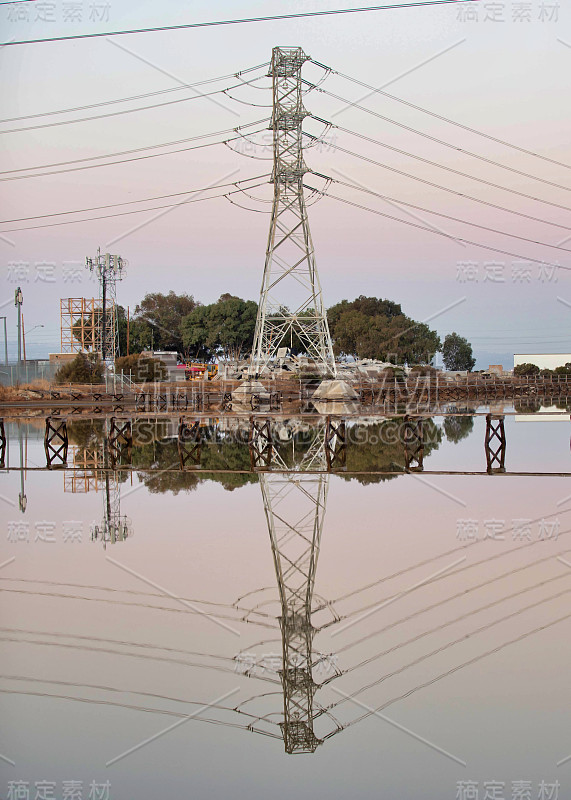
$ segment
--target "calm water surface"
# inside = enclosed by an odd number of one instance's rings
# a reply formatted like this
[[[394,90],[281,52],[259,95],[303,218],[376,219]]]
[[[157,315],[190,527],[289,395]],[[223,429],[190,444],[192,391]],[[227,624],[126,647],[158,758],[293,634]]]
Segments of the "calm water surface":
[[[8,469],[0,473],[1,525],[0,797],[93,798],[343,798],[566,798],[571,797],[571,728],[569,724],[569,664],[571,660],[571,487],[570,415],[514,417],[506,407],[504,474],[486,474],[486,416],[436,416],[424,422],[423,470],[408,472],[402,422],[348,421],[345,453],[336,439],[329,471],[323,448],[324,425],[284,419],[272,425],[271,471],[252,472],[247,429],[219,420],[203,429],[200,465],[181,473],[176,439],[178,422],[133,424],[132,469],[105,470],[104,423],[69,425],[68,470],[45,470],[43,421],[6,424]]]

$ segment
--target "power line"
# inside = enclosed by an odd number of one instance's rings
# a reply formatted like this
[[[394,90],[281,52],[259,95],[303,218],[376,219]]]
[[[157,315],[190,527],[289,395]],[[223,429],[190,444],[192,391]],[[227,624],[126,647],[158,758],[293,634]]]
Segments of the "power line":
[[[194,716],[169,710],[157,709],[138,705],[134,705],[91,698],[77,697],[68,695],[9,689],[1,688],[0,693],[19,695],[38,697],[46,697],[121,708],[159,714],[197,721],[234,728],[239,728],[249,732],[257,733],[266,736],[277,739],[282,739],[281,735],[258,729],[251,723],[247,725],[243,725],[199,716]],[[238,713],[244,713],[235,709],[229,709]],[[217,707],[212,704],[207,704],[211,707]]]
[[[460,664],[404,692],[404,693],[385,702],[376,708],[370,710],[356,718],[340,726],[335,730],[323,737],[325,740],[350,727],[365,719],[373,714],[377,714],[396,702],[408,697],[420,690],[432,685],[438,681],[455,673],[460,670],[494,654],[513,644],[518,643],[535,634],[543,631],[561,622],[571,618],[571,613],[554,620],[522,634]]]
[[[375,139],[340,126],[333,126],[344,132],[369,142],[376,144],[385,148],[438,168],[500,190],[508,192],[535,201],[567,210],[571,209],[560,204],[549,201],[506,187],[476,176],[457,170],[453,168],[400,149]]]
[[[536,329],[526,328],[525,331],[520,331],[520,334],[527,334],[542,333],[546,332],[549,333],[550,331],[544,327]],[[508,329],[491,329],[486,326],[486,331],[489,333],[501,333],[510,334],[515,332]],[[560,333],[561,331],[560,326],[552,333]],[[463,331],[469,333],[470,331],[463,328]]]
[[[163,598],[165,594],[129,589],[118,589],[106,586],[87,584],[70,583],[59,581],[48,580],[9,578],[3,577],[2,581],[21,583],[32,583],[53,586],[71,588],[90,589],[115,594],[123,594],[148,597]],[[275,617],[263,611],[250,609],[239,605],[241,598],[233,603],[224,603],[212,601],[208,601],[196,598],[178,598],[192,604],[214,606],[235,611],[242,611],[250,615],[257,615],[275,621]],[[243,617],[238,621],[244,621]]]
[[[519,345],[532,345],[536,344],[547,345],[554,345],[565,344],[569,342],[569,338],[544,341],[533,340],[531,341],[523,341],[515,337],[504,341],[495,339],[489,340],[481,340],[471,336],[471,343],[478,344],[483,347],[493,345],[491,344],[508,345],[513,343]]]
[[[76,682],[56,680],[49,680],[43,677],[31,677],[16,675],[0,675],[0,679],[20,682],[41,683],[46,683],[51,685],[91,689],[123,694],[129,694],[155,698],[157,699],[166,700],[176,703],[203,706],[205,703],[144,691],[140,692],[129,689],[120,689],[113,686],[108,686],[96,684],[88,684]],[[279,723],[234,707],[223,706],[219,703],[209,704],[209,708],[232,712],[248,717],[257,722],[264,721],[271,725],[277,726]],[[243,671],[242,675],[247,678],[260,676],[254,676],[250,673]],[[204,718],[196,716],[199,721]]]
[[[88,684],[76,682],[55,680],[49,680],[43,677],[39,678],[33,677],[10,675],[0,675],[0,679],[20,682],[41,683],[46,683],[51,685],[91,689],[123,694],[130,694],[170,701],[176,703],[204,706],[204,702],[196,701],[159,694],[146,691],[138,692],[131,689],[121,689],[111,686],[106,686],[95,684]],[[233,712],[250,718],[255,721],[263,721],[273,725],[278,725],[278,723],[248,712],[240,710],[236,707],[229,707],[216,703],[214,704],[209,704],[209,708],[225,711]],[[250,673],[243,672],[241,674],[248,678],[252,677]],[[194,719],[205,721],[204,719],[198,716]],[[162,713],[158,708],[155,713]],[[254,729],[252,729],[256,732],[261,732]],[[219,724],[223,724],[221,720]],[[154,709],[147,709],[151,711]]]
[[[136,200],[127,201],[120,203],[108,204],[100,206],[72,210],[34,216],[23,218],[17,218],[9,220],[1,220],[0,224],[9,224],[17,222],[28,221],[45,218],[99,210],[137,203],[147,202],[205,191],[209,188],[220,188],[230,186],[235,186],[239,183],[248,183],[251,181],[269,177],[269,174],[251,177],[252,178],[214,186],[157,196]]]
[[[185,138],[164,143],[147,146],[89,157],[27,167],[3,171],[0,171],[0,175],[8,175],[20,172],[26,172],[41,169],[50,169],[54,167],[65,166],[106,158],[112,158],[153,149],[172,146],[215,136],[220,136],[239,131],[266,122],[266,120],[257,120],[257,121],[232,128]],[[19,176],[22,177],[35,177],[33,176]]]
[[[449,556],[455,556],[459,553],[477,548],[487,540],[478,539],[448,550],[430,558],[422,560],[413,565],[399,570],[374,581],[330,600],[317,608],[314,612],[320,611],[327,607],[341,602],[376,587],[381,584],[407,574],[412,571],[429,565],[436,561]],[[447,577],[463,572],[472,568],[501,558],[514,552],[528,549],[533,543],[524,543],[501,553],[497,553],[449,573]],[[536,523],[556,517],[560,514],[571,513],[571,509],[542,516],[530,521],[530,523]],[[345,619],[365,609],[358,609],[348,614],[343,615],[340,619]],[[504,534],[509,533],[507,526],[499,533]],[[330,625],[326,624],[318,629],[322,630]],[[561,535],[569,534],[570,530],[564,531]]]
[[[193,661],[180,659],[164,655],[126,652],[108,647],[95,647],[84,644],[69,643],[40,640],[28,638],[20,639],[13,636],[0,635],[0,642],[21,643],[43,647],[57,647],[63,650],[81,650],[87,652],[100,653],[110,655],[116,655],[129,658],[175,664],[191,668],[208,669],[214,672],[236,673],[236,665],[234,661],[234,667],[215,664],[205,664]],[[277,679],[266,676],[253,674],[246,676],[272,683],[277,683]],[[233,660],[228,658],[229,662]]]
[[[212,21],[166,26],[83,34],[36,39],[12,41],[0,43],[0,46],[10,46],[26,44],[106,37],[111,36],[178,30],[250,23],[276,21],[304,18],[368,12],[407,8],[453,4],[477,2],[479,0],[426,0],[422,2],[401,3],[368,7],[329,10],[247,18]]]
[[[195,150],[224,144],[228,141],[232,141],[241,138],[240,135],[220,142],[212,142],[178,149],[162,153],[154,153],[102,164],[95,164],[77,167],[38,173],[30,175],[15,176],[0,178],[0,181],[6,181],[39,177],[78,171],[100,167],[105,167],[137,161]]]
[[[539,259],[504,250],[500,248],[494,247],[470,240],[463,237],[453,237],[436,229],[401,219],[396,217],[331,194],[328,192],[326,196],[359,209],[368,211],[391,220],[414,227],[427,232],[488,250],[531,262],[560,269],[571,270],[571,268]],[[313,187],[307,186],[307,188],[313,191],[320,191]]]
[[[214,199],[237,193],[242,191],[239,187],[235,191],[225,192],[221,194],[201,198],[185,200],[178,203],[155,206],[143,209],[132,210],[82,219],[50,223],[40,225],[19,227],[20,228],[6,229],[0,233],[4,233],[60,226],[104,219],[109,219],[129,215],[141,213],[148,211],[172,208],[173,209],[181,206],[206,200]],[[264,183],[259,183],[249,188],[256,188]],[[212,189],[219,188],[213,185]],[[207,191],[208,189],[196,191]]]
[[[458,547],[387,576],[384,577],[330,601],[329,605],[345,600],[418,568],[429,564],[446,556],[457,554],[476,547],[487,540],[480,539]],[[502,552],[498,552],[474,562],[468,563],[444,574],[438,573],[434,577],[427,581],[426,585],[445,580],[470,571],[478,567],[500,560],[513,553],[527,550],[533,546],[533,542],[529,541]],[[534,564],[529,564],[516,570],[511,570],[494,578],[488,578],[482,583],[460,593],[446,598],[431,606],[425,606],[423,611],[415,612],[414,616],[456,599],[460,596],[482,588],[494,582],[521,570],[526,569]],[[396,594],[386,596],[381,600],[373,601],[362,607],[340,616],[332,622],[321,626],[320,630],[364,612],[377,609],[386,601],[395,599]],[[562,513],[571,513],[570,509],[567,511],[556,513],[532,520],[531,523],[558,517]],[[338,650],[342,652],[365,639],[360,639]],[[561,532],[560,537],[571,533],[571,528]],[[500,535],[508,533],[508,528],[504,527]],[[401,621],[408,621],[409,617],[405,617]],[[382,629],[377,633],[382,633],[386,629]]]
[[[443,629],[496,606],[507,601],[554,582],[571,577],[568,570],[555,576],[543,580],[533,585],[525,587],[511,594],[492,601],[478,608],[472,609],[453,619],[439,624],[431,629],[426,630],[402,642],[364,659],[358,663],[341,671],[341,676],[350,673],[384,656],[394,652],[425,637],[443,630]],[[357,694],[362,692],[392,675],[386,675],[366,687],[357,690]],[[473,633],[480,632],[496,624],[495,620]],[[462,640],[456,640],[446,645],[446,649]],[[339,701],[327,708],[331,709],[344,701]],[[568,593],[571,589],[566,589],[562,594]],[[417,614],[422,614],[425,609],[421,609]],[[535,603],[525,609],[535,607]],[[376,635],[375,631],[369,638]],[[364,636],[362,641],[366,640]]]
[[[358,109],[414,134],[435,142],[455,151],[460,152],[492,165],[545,184],[567,191],[571,191],[571,188],[533,175],[477,154],[404,124],[370,109],[357,103],[352,103],[347,99],[321,88],[315,87],[317,91],[332,97],[342,102],[349,104]],[[473,177],[462,173],[457,173],[467,177]],[[503,189],[505,187],[498,187],[494,184],[489,184]]]
[[[429,180],[396,168],[362,155],[336,145],[336,149],[372,164],[376,165],[395,173],[430,186],[466,199],[504,211],[512,214],[567,230],[571,230],[570,227],[520,212],[515,211],[491,202],[483,200],[453,189],[441,185]]]
[[[94,120],[104,119],[116,116],[164,107],[189,101],[211,97],[217,94],[225,94],[226,90],[238,88],[248,84],[248,82],[242,82],[242,83],[209,92],[200,93],[191,97],[177,98],[177,99],[145,106],[122,110],[86,117],[75,119],[30,126],[0,131],[0,135],[55,127],[83,122],[90,122]],[[229,95],[225,95],[232,99]]]
[[[236,663],[234,657],[169,647],[154,644],[147,642],[135,642],[118,639],[114,639],[60,632],[53,632],[20,628],[16,628],[0,627],[0,633],[16,634],[23,636],[45,636],[57,639],[75,639],[92,643],[119,645],[124,647],[137,648],[144,650],[152,650],[163,651],[188,656],[208,658]],[[18,641],[24,642],[27,640],[23,639]]]
[[[385,633],[394,628],[405,624],[430,611],[458,600],[482,589],[486,589],[492,584],[507,578],[513,579],[517,574],[551,560],[552,555],[509,570],[492,578],[487,578],[483,581],[437,601],[429,605],[423,604],[421,608],[372,632],[363,635],[359,638],[343,646],[336,651],[338,655],[364,643],[370,639]],[[483,559],[474,566],[480,565],[495,559]],[[563,551],[561,556],[569,551]],[[564,530],[564,534],[570,532]],[[457,574],[457,571],[452,573]]]
[[[452,641],[416,658],[412,661],[376,679],[368,684],[353,691],[350,698],[345,697],[327,706],[325,710],[330,711],[354,697],[375,686],[434,656],[443,652],[455,645],[465,643],[467,639],[486,631],[492,627],[507,621],[546,603],[559,598],[569,593],[571,589],[567,589],[535,602],[483,625],[468,634],[464,634]],[[402,645],[412,643],[418,637],[413,637]],[[363,665],[375,659],[373,657],[362,662]],[[567,572],[557,577],[567,577]],[[499,601],[495,601],[487,607],[494,605]],[[353,670],[349,669],[343,672],[350,672]],[[535,585],[532,589],[538,588]],[[431,633],[435,631],[427,631]]]
[[[504,146],[559,166],[569,169],[571,169],[571,165],[567,164],[493,136],[434,112],[386,92],[382,89],[376,88],[372,86],[311,59],[312,63],[326,70],[330,73],[346,79],[371,91],[440,120]]]
[[[114,99],[97,103],[70,108],[54,110],[10,118],[1,119],[0,123],[5,123],[37,118],[42,117],[87,110],[113,104],[143,99],[168,93],[181,91],[187,89],[237,77],[267,66],[269,61],[262,64],[242,70],[238,72],[189,84],[184,84],[180,86],[172,87],[143,94],[127,97]]]
[[[59,593],[53,593],[23,589],[13,589],[0,587],[0,592],[5,592],[13,594],[19,594],[44,597],[55,597],[62,599],[82,600],[88,602],[98,602],[106,604],[145,608],[175,613],[189,613],[189,609],[176,608],[154,605],[150,603],[130,602],[129,601],[83,595]],[[241,618],[237,621],[235,615],[225,614],[216,612],[219,619],[227,619],[231,621],[246,622],[262,627],[274,629],[275,625],[271,625],[267,622]],[[190,613],[204,614],[200,609],[194,610],[193,608]],[[161,597],[161,595],[154,595],[147,593],[151,596]],[[216,605],[226,605],[224,604],[213,604]]]
[[[482,230],[516,239],[530,243],[571,253],[570,249],[510,233],[449,215],[420,206],[409,202],[396,199],[359,186],[336,179],[327,177],[314,172],[314,174],[324,177],[333,182],[349,188],[369,194],[384,200],[389,201],[398,205],[406,206],[423,212],[435,215],[456,222],[478,228]],[[455,238],[452,234],[448,234],[451,238]]]

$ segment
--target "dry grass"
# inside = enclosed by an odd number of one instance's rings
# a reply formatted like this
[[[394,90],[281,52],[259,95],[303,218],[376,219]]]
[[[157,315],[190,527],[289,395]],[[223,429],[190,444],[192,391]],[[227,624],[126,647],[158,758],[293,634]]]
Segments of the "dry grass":
[[[18,397],[17,393],[14,387],[0,385],[0,402],[5,402],[9,400],[13,400]]]
[[[45,393],[49,391],[51,387],[49,381],[42,379],[38,379],[28,383],[15,386],[6,386],[0,385],[0,402],[5,402],[26,399],[41,399]]]
[[[45,379],[37,379],[29,383],[21,385],[18,388],[25,391],[50,391],[51,385],[49,381]]]

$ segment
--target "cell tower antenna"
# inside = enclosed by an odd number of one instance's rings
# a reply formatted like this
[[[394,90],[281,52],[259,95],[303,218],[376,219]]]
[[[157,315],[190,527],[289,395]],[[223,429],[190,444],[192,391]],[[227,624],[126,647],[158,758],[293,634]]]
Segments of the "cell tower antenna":
[[[307,113],[303,105],[303,96],[301,70],[308,57],[299,46],[292,48],[274,47],[270,71],[273,89],[273,110],[270,128],[273,132],[273,168],[271,181],[274,185],[274,198],[250,369],[251,375],[260,375],[275,358],[282,343],[289,344],[295,335],[310,358],[325,377],[335,377],[336,371],[331,339],[315,259],[303,189],[303,177],[307,170],[303,156],[302,125]]]
[[[86,266],[97,275],[100,290],[101,316],[100,323],[97,327],[97,339],[96,348],[101,354],[102,360],[114,360],[119,354],[116,293],[116,282],[122,279],[127,262],[119,256],[106,253],[102,255],[99,247],[95,258],[86,257]]]
[[[91,531],[92,540],[101,540],[105,549],[108,543],[113,544],[125,540],[133,534],[131,522],[125,515],[121,514],[121,485],[117,470],[118,460],[122,460],[122,453],[126,452],[128,464],[131,459],[132,434],[130,421],[118,422],[114,418],[105,420],[105,433],[101,446],[102,450],[98,459],[102,466],[98,472],[96,484],[102,485],[103,511],[102,523],[93,525]]]

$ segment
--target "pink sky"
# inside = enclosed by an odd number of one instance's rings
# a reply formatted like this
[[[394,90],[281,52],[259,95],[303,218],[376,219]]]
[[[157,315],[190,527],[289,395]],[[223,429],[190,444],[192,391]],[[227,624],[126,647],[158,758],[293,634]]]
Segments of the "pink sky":
[[[539,20],[541,2],[534,0],[530,22],[513,21],[511,3],[502,3],[504,22],[485,20],[484,4],[478,4],[479,22],[462,22],[459,6],[133,36],[6,48],[1,55],[4,74],[3,119],[106,101],[227,74],[268,60],[275,44],[299,45],[318,61],[466,125],[563,162],[571,164],[567,104],[571,33],[568,8],[560,8],[558,18]],[[325,198],[309,212],[326,305],[362,294],[389,297],[416,319],[430,318],[442,335],[454,329],[473,340],[476,351],[506,354],[529,349],[533,339],[539,351],[563,351],[570,334],[568,273],[561,270],[547,279],[534,263],[527,279],[518,279],[517,257],[498,254],[406,226]],[[55,349],[59,338],[59,297],[93,293],[85,276],[80,284],[64,281],[64,262],[81,262],[99,246],[129,260],[128,276],[117,292],[120,303],[133,307],[147,291],[186,291],[209,303],[225,291],[258,299],[269,216],[241,210],[220,199],[181,207],[143,225],[158,212],[5,234],[0,265],[10,329],[14,329],[13,290],[17,284],[14,262],[29,264],[28,281],[22,280],[27,328],[44,323],[29,339],[31,355]],[[135,200],[241,179],[269,171],[271,161],[248,158],[219,146],[110,167],[3,182],[3,220]],[[570,212],[483,185],[332,129],[326,147],[309,149],[305,159],[311,168],[401,200],[549,244],[556,244],[568,236],[564,229],[533,222],[458,198],[359,160],[336,149],[340,146],[452,189],[569,227]],[[220,105],[205,99],[87,122],[1,135],[4,170],[47,164],[136,148],[229,128],[269,116],[270,109],[238,104],[219,94]],[[571,207],[569,192],[495,167],[397,127],[314,91],[306,97],[306,107],[318,116],[420,156],[550,202]],[[455,145],[546,180],[571,187],[569,170],[515,151],[375,95],[362,101],[367,107]],[[172,3],[166,10],[130,2],[108,7],[108,23],[90,22],[86,3],[81,25],[63,21],[63,4],[55,3],[54,22],[9,21],[4,8],[4,39],[49,36],[189,21],[188,12]],[[410,209],[415,218],[381,200],[339,186],[330,192],[387,213],[529,257],[571,264],[567,253],[472,228]],[[2,131],[138,105],[133,103],[72,114],[1,124]],[[252,16],[262,12],[261,3],[223,3],[216,5],[216,17]],[[358,101],[367,91],[331,74],[322,88]],[[307,10],[307,3],[265,3],[262,13]],[[245,88],[239,98],[264,105],[271,102],[271,93]],[[486,261],[494,261],[504,280],[498,284],[484,279]],[[39,280],[37,263],[55,264],[53,284]],[[213,18],[212,5],[193,3],[192,19]],[[477,282],[462,280],[464,261],[476,262]],[[319,72],[309,64],[304,72],[311,81]],[[254,192],[269,200],[270,185]],[[335,3],[315,3],[312,8],[335,8]],[[255,152],[267,159],[268,149]]]

